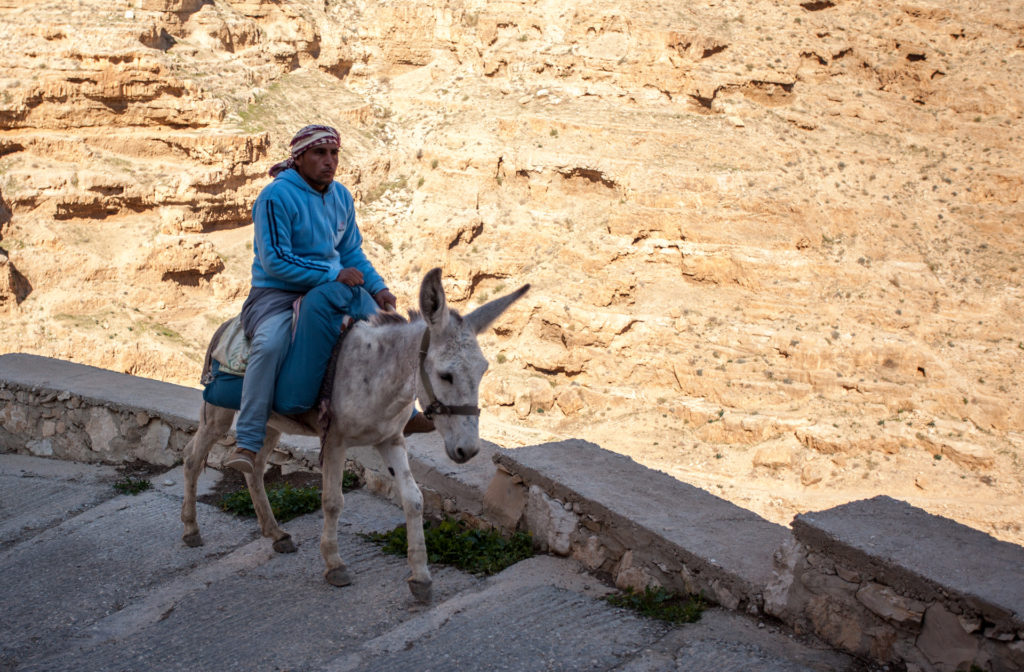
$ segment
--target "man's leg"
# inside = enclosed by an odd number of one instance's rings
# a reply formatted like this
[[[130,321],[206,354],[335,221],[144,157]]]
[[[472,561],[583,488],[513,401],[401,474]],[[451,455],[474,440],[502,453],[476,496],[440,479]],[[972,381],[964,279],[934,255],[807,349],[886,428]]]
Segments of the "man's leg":
[[[362,320],[377,312],[378,308],[370,295],[360,287],[352,287],[336,282],[330,282],[312,289],[301,300],[294,338],[280,371],[277,381],[273,409],[285,415],[305,412],[315,405],[322,381],[345,316],[349,316],[356,320]]]
[[[288,310],[266,317],[255,331],[251,343],[251,350],[243,381],[240,413],[236,425],[236,433],[238,449],[224,464],[245,473],[253,473],[252,455],[246,452],[258,453],[264,442],[267,421],[271,412],[275,382],[282,363],[287,353],[291,332],[292,311]]]

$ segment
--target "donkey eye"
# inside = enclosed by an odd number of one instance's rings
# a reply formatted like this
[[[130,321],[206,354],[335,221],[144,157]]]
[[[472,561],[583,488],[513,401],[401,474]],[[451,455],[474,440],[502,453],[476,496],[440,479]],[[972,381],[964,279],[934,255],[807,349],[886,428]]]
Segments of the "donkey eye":
[[[453,377],[451,373],[445,372],[438,374],[440,379],[446,383],[451,384],[453,381]]]

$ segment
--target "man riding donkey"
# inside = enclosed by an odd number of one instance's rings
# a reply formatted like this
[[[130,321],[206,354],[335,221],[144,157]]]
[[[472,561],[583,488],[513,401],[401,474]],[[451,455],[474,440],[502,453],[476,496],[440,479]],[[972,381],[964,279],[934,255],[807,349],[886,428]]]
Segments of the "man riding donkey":
[[[363,252],[361,234],[356,224],[353,197],[347,188],[334,180],[339,158],[340,135],[333,127],[309,124],[291,138],[291,157],[269,169],[274,180],[261,191],[253,207],[254,253],[251,290],[241,310],[240,321],[251,347],[241,386],[240,410],[236,427],[237,448],[222,464],[244,473],[254,473],[254,458],[264,443],[267,422],[272,410],[286,415],[305,412],[314,406],[332,351],[345,322],[367,318],[379,310],[395,311],[397,300]],[[405,434],[433,430],[432,422],[417,412],[406,426]]]

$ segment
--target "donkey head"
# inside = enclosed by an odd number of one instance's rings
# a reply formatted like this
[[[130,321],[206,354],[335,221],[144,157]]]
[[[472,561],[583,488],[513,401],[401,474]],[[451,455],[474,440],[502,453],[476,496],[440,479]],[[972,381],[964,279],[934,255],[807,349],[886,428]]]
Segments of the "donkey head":
[[[444,439],[446,454],[457,463],[463,463],[476,455],[479,449],[479,385],[488,365],[477,342],[477,335],[486,329],[515,301],[529,289],[528,284],[504,296],[489,302],[464,317],[449,309],[441,282],[441,270],[436,268],[426,273],[420,289],[420,309],[427,326],[421,345],[418,396],[420,403]]]

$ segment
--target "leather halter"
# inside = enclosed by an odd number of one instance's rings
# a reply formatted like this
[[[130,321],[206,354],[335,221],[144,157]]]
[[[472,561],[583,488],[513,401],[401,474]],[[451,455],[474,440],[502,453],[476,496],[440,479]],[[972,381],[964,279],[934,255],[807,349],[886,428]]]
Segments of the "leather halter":
[[[480,416],[480,407],[473,405],[460,405],[448,406],[436,398],[425,368],[425,361],[430,342],[430,332],[429,327],[424,332],[420,347],[419,360],[419,373],[429,405],[422,412],[431,421],[435,415],[457,415]]]

